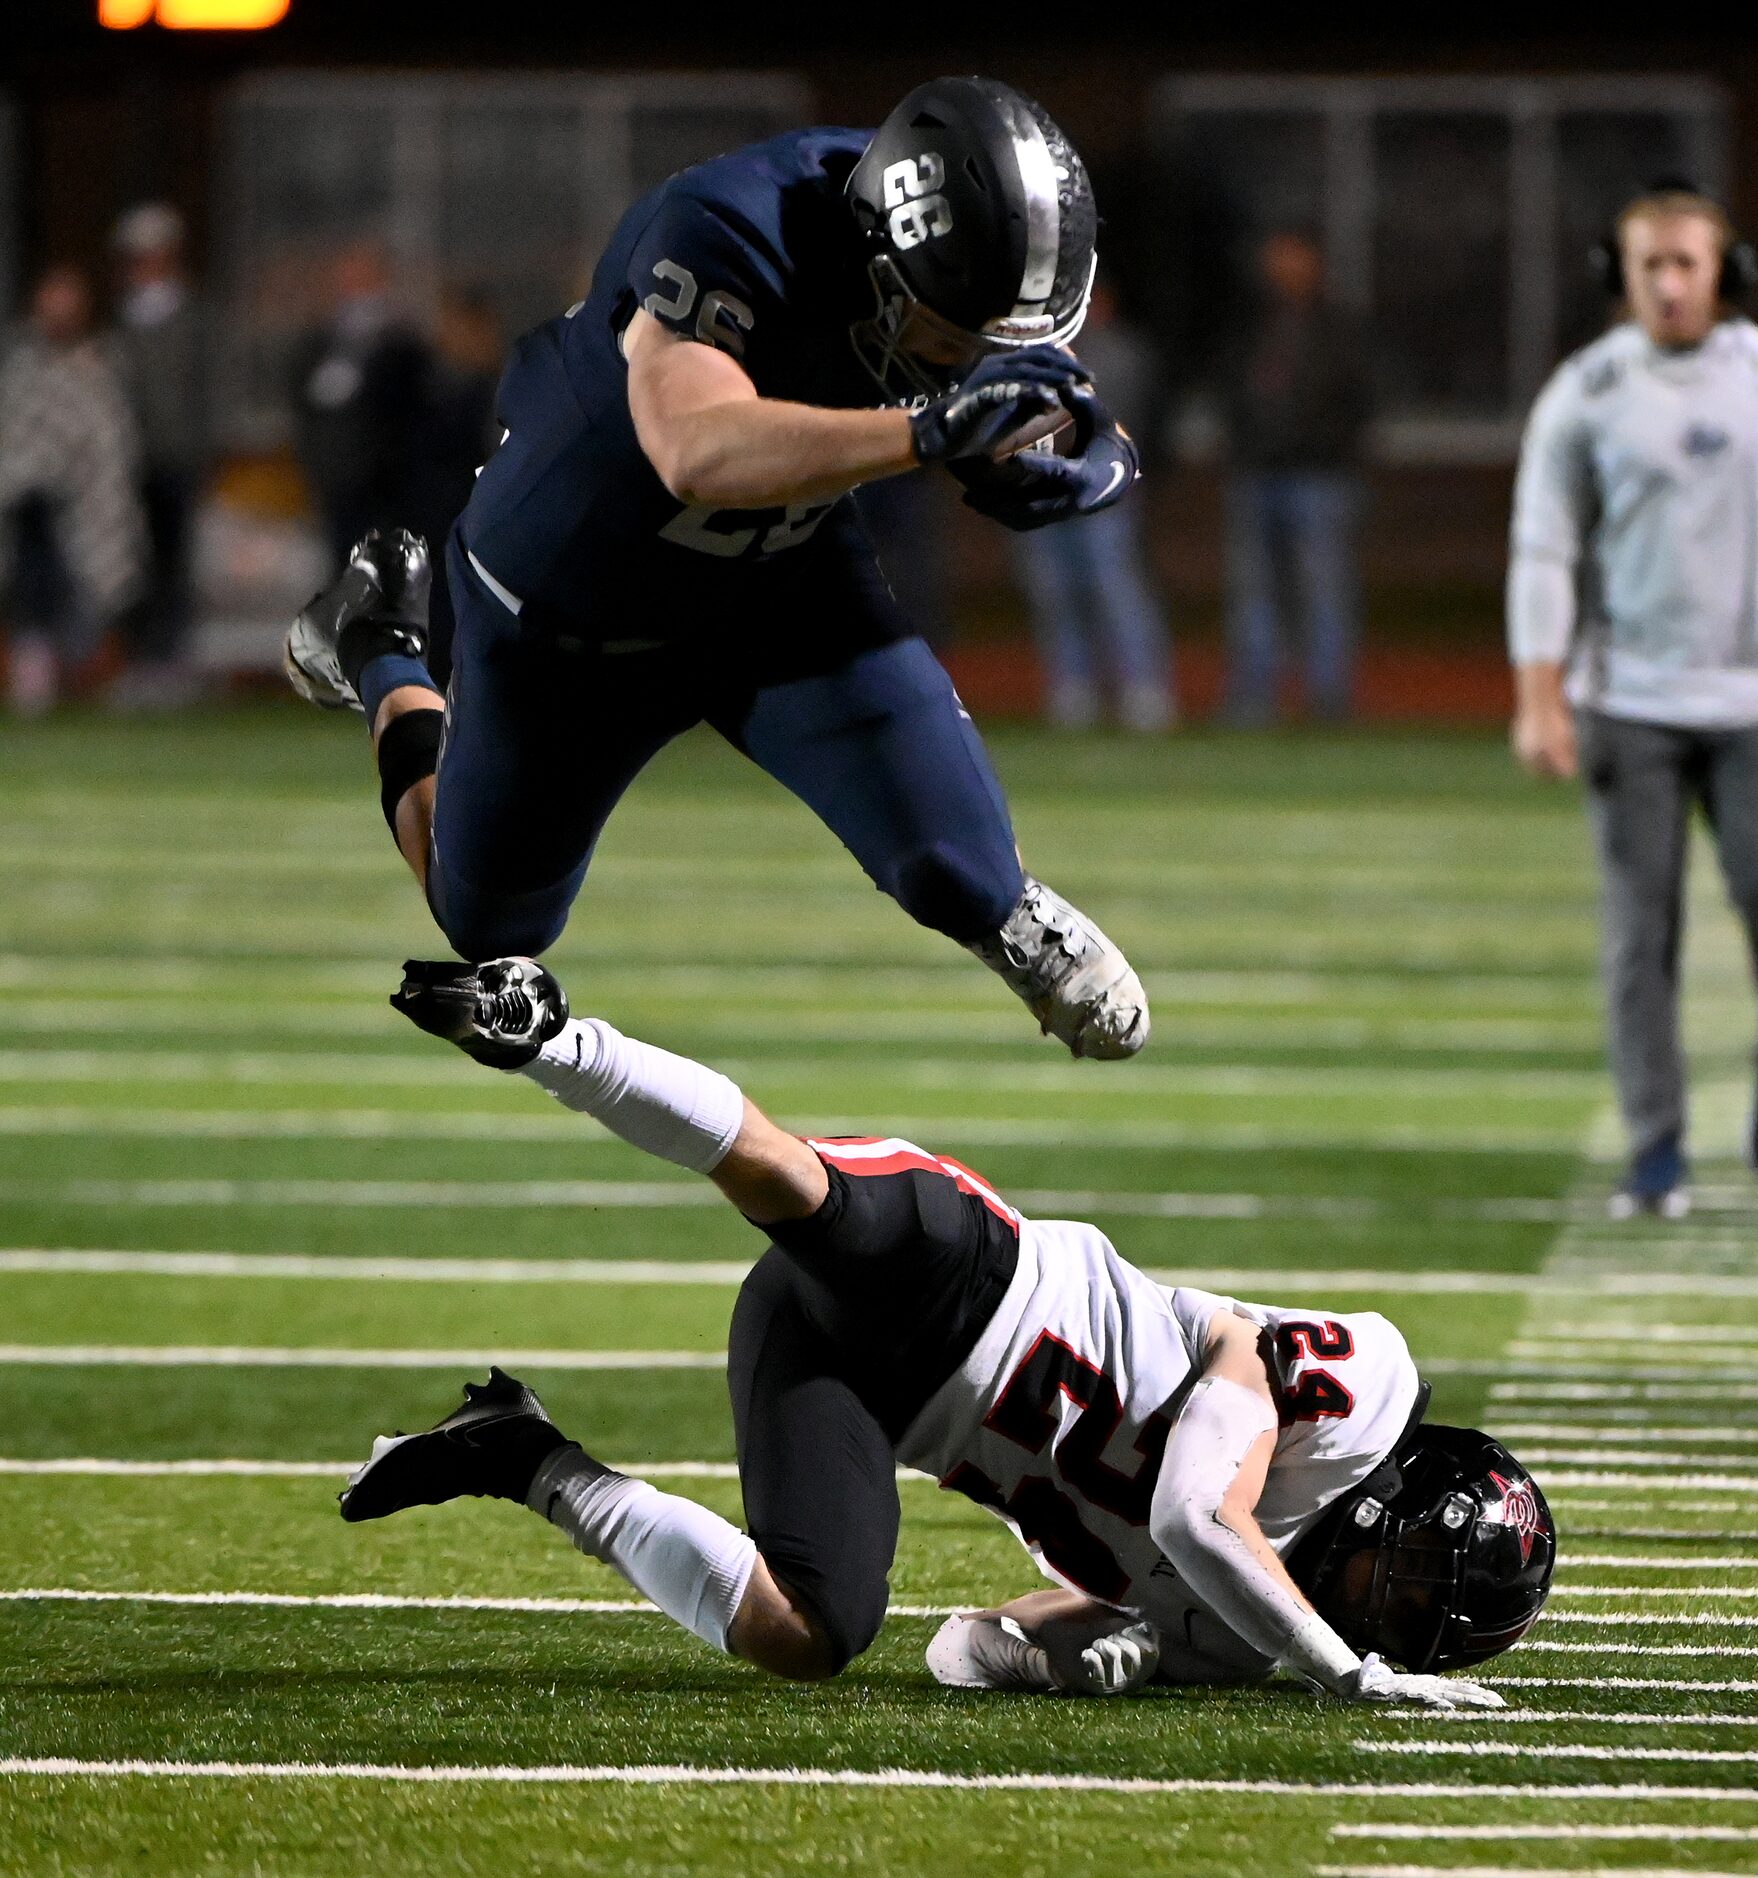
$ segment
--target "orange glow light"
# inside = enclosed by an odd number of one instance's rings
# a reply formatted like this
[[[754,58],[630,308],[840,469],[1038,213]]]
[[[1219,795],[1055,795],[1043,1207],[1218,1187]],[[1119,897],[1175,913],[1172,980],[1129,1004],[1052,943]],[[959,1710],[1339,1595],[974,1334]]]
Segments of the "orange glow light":
[[[291,0],[99,0],[99,20],[103,26],[129,30],[155,18],[161,26],[173,29],[246,31],[272,27],[286,15]]]

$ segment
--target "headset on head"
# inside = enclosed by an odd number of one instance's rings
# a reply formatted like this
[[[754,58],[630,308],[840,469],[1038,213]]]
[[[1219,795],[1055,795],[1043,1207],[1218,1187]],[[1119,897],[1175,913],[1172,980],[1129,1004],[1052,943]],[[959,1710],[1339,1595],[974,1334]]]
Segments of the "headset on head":
[[[1758,287],[1758,247],[1735,232],[1724,250],[1717,295],[1724,301],[1737,301]],[[1619,224],[1615,224],[1589,249],[1588,262],[1591,275],[1610,297],[1621,300],[1626,294]],[[1665,176],[1654,179],[1632,201],[1654,196],[1685,195],[1713,201],[1693,180],[1677,176]]]

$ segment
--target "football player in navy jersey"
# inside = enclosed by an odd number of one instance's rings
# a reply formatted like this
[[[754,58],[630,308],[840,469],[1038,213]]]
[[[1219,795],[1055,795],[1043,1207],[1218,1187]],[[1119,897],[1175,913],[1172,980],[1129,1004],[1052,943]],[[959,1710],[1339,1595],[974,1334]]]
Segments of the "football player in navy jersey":
[[[466,959],[543,952],[560,934],[608,814],[640,769],[669,739],[704,720],[810,806],[912,918],[970,947],[1077,1056],[1131,1056],[1149,1034],[1142,984],[1117,948],[1076,908],[1022,870],[1002,789],[953,685],[889,593],[848,496],[860,483],[936,464],[951,470],[973,509],[1018,530],[1089,512],[1120,499],[1137,476],[1137,455],[1071,352],[1093,279],[1096,212],[1082,161],[1041,107],[999,82],[969,77],[919,86],[877,131],[799,130],[683,171],[636,204],[619,223],[584,301],[521,340],[499,391],[500,443],[446,547],[443,592],[455,621],[452,676],[443,700],[426,666],[430,574],[425,543],[402,531],[370,534],[289,631],[287,671],[307,699],[363,710],[374,736],[384,813],[446,936]]]

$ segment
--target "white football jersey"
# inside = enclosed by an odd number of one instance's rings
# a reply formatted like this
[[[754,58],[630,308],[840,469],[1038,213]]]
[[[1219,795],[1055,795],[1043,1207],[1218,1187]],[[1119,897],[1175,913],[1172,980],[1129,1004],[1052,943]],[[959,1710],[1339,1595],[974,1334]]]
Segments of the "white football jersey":
[[[899,1459],[987,1506],[1011,1526],[1048,1578],[1153,1621],[1165,1637],[1169,1674],[1210,1677],[1219,1669],[1249,1674],[1266,1668],[1180,1580],[1149,1534],[1148,1519],[1162,1456],[1218,1312],[1233,1311],[1263,1325],[1276,1340],[1283,1425],[1256,1515],[1271,1545],[1284,1557],[1331,1500],[1365,1480],[1403,1432],[1415,1405],[1420,1379],[1401,1333],[1379,1313],[1341,1314],[1250,1305],[1188,1287],[1163,1288],[1122,1258],[1100,1230],[1081,1222],[1021,1220],[1018,1270],[999,1308],[962,1366],[933,1396],[903,1436]]]

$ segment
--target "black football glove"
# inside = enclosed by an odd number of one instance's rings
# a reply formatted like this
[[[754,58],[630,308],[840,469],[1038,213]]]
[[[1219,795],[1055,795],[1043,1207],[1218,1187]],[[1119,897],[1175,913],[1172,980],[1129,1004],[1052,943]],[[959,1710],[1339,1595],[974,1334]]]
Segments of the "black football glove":
[[[1046,450],[1025,450],[998,463],[980,460],[951,463],[949,469],[965,488],[964,504],[1018,533],[1104,509],[1124,497],[1139,475],[1139,454],[1131,437],[1117,424],[1090,385],[1072,390],[1069,401],[1076,423],[1073,454],[1061,457]]]
[[[925,465],[982,458],[1025,425],[1062,407],[1072,411],[1075,391],[1091,386],[1088,374],[1076,359],[1058,347],[1043,345],[983,356],[956,388],[910,415],[912,437],[917,460]]]
[[[568,1019],[568,1002],[562,987],[544,967],[526,958],[503,958],[477,966],[450,961],[405,961],[403,983],[389,1003],[423,1030],[454,1043],[478,1061],[502,1069],[516,1069],[533,1060],[543,1044],[555,1036]]]

